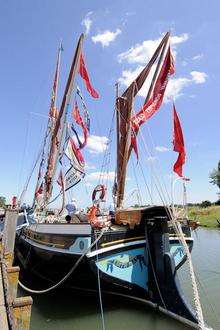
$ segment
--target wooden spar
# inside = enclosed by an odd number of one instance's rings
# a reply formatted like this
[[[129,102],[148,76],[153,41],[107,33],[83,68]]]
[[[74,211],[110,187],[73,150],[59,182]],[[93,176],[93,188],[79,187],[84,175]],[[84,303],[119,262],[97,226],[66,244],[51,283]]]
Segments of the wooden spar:
[[[131,151],[130,143],[131,137],[131,126],[130,122],[134,100],[134,98],[143,85],[149,73],[152,66],[155,62],[159,55],[163,55],[162,54],[165,46],[166,45],[170,35],[168,31],[168,33],[166,33],[153,55],[149,62],[142,71],[139,75],[131,84],[122,95],[121,99],[124,99],[125,107],[120,108],[121,104],[117,101],[117,109],[119,125],[117,128],[119,130],[118,137],[119,141],[117,145],[117,199],[116,206],[120,208],[122,204],[124,196],[125,183],[126,173],[127,164],[130,157]],[[120,127],[122,121],[124,121],[124,135],[123,137],[120,131],[121,127]],[[151,90],[147,93],[150,95],[155,82],[152,82]],[[156,68],[159,70],[160,63],[159,66]],[[161,56],[160,57],[159,62],[160,62]],[[154,78],[156,79],[156,74]],[[122,112],[125,111],[125,113]]]
[[[155,85],[156,80],[160,71],[161,67],[163,63],[165,51],[167,50],[168,41],[169,41],[170,34],[168,31],[163,39],[163,44],[161,50],[160,56],[154,73],[151,83],[150,87],[149,88],[147,96],[145,99],[144,103],[145,105],[150,98],[152,93],[152,91]],[[128,155],[128,160],[129,160],[132,149],[130,145],[130,147]]]
[[[60,71],[61,53],[63,49],[62,46],[62,42],[60,42],[60,47],[59,47],[57,64],[53,89],[53,93],[51,101],[50,112],[48,122],[48,126],[45,137],[45,147],[46,145],[47,135],[50,134],[50,140],[48,145],[48,149],[47,153],[48,153],[49,153],[51,148],[52,142],[52,138],[56,123],[57,100],[58,86]],[[45,206],[45,202],[47,194],[47,186],[46,173],[45,176],[45,180],[43,188],[44,204]],[[49,156],[48,154],[47,154],[48,158],[47,167],[47,171],[50,169]],[[43,152],[43,157],[45,157],[45,155]],[[51,118],[51,114],[53,114],[52,117]],[[54,114],[55,117],[53,117]]]
[[[47,142],[48,137],[51,136],[54,126],[55,120],[56,119],[51,117],[51,115],[52,111],[56,109],[56,105],[58,86],[60,69],[61,55],[62,48],[62,44],[61,42],[58,51],[57,59],[53,87],[52,91],[51,102],[48,117],[47,127],[43,141],[43,145],[41,153],[41,159],[39,167],[38,176],[33,199],[33,207],[35,206],[36,194],[36,193],[39,188],[40,183],[42,179],[40,174],[42,162],[44,161],[45,155],[45,150]]]
[[[120,115],[118,110],[118,106],[117,102],[118,104],[119,90],[119,85],[118,81],[115,85],[116,89],[116,101],[115,105],[116,113],[116,126],[117,142],[117,164],[116,169],[117,167],[117,174],[119,171],[119,159],[118,155],[119,149],[119,129]]]
[[[82,34],[79,39],[77,46],[72,63],[64,94],[61,106],[57,120],[55,126],[52,137],[51,145],[49,155],[47,172],[45,178],[47,192],[46,193],[46,197],[44,203],[45,207],[46,207],[51,196],[52,192],[52,186],[59,158],[63,136],[64,134],[68,107],[73,89],[75,77],[78,71],[80,57],[84,35]],[[59,141],[57,141],[59,129],[62,129],[59,137]],[[55,157],[53,156],[55,152]],[[58,142],[58,147],[57,145]]]
[[[164,58],[165,51],[167,50],[167,46],[169,39],[170,35],[169,31],[166,35],[166,39],[163,46],[159,60],[157,64],[157,66],[152,79],[150,87],[148,91],[148,93],[145,100],[144,104],[148,101],[151,96],[152,92],[153,89],[158,75],[159,71],[161,68],[162,62]]]
[[[118,187],[117,202],[116,204],[117,208],[121,208],[124,197],[125,184],[126,174],[126,169],[128,160],[128,156],[131,138],[131,120],[130,122],[131,116],[131,114],[132,106],[129,110],[129,112],[127,118],[127,124],[126,122],[127,129],[125,141],[125,147],[123,155],[123,159],[122,166],[121,168],[118,168]],[[117,151],[120,152],[120,149]]]

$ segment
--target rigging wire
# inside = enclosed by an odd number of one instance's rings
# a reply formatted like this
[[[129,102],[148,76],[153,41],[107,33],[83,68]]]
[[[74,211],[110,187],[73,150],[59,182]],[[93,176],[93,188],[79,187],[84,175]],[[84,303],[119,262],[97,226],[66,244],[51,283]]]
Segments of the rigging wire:
[[[33,164],[31,168],[30,174],[29,175],[27,179],[23,189],[20,195],[19,199],[19,203],[21,204],[24,198],[26,191],[27,193],[28,186],[32,177],[33,174],[35,170],[39,160],[42,153],[42,145],[37,155],[36,159]]]
[[[17,195],[19,195],[19,193],[21,185],[21,180],[24,168],[24,161],[26,157],[27,149],[29,140],[30,130],[31,117],[31,113],[29,111],[28,116],[28,121],[26,129],[25,140],[25,142],[23,151],[22,156],[20,167],[18,182]]]
[[[100,169],[99,179],[98,180],[98,184],[105,184],[107,188],[108,187],[109,187],[110,176],[110,172],[111,154],[112,141],[112,137],[114,130],[114,126],[115,110],[114,110],[111,121],[108,135],[107,140],[108,138],[108,144],[104,152],[104,155],[102,163]],[[106,202],[106,200],[104,203],[104,207]]]
[[[143,205],[143,200],[142,200],[140,187],[138,183],[137,177],[135,169],[134,161],[133,157],[131,157],[133,169],[133,171],[136,183],[137,188],[140,201],[138,201],[142,204],[140,205]]]
[[[156,145],[155,145],[152,134],[151,135],[151,131],[148,123],[146,123],[146,125],[149,137],[151,142],[152,148],[152,150],[155,150]],[[164,181],[164,177],[165,176],[161,175],[161,180],[164,187],[166,193],[168,197],[169,201],[171,201],[171,197]],[[159,162],[156,162],[156,164],[158,168],[158,172],[161,172],[162,174],[161,168]],[[155,154],[156,153],[152,153],[153,157]]]
[[[201,329],[205,329],[204,321],[199,295],[195,274],[189,249],[187,244],[183,233],[182,228],[176,217],[173,215],[169,205],[166,200],[166,198],[156,171],[154,171],[155,179],[156,179],[159,186],[159,189],[156,184],[156,188],[163,204],[167,209],[168,210],[168,214],[174,229],[178,235],[179,241],[181,242],[187,258],[192,286],[194,295],[194,302],[195,304],[198,321],[199,327]],[[143,137],[142,132],[140,132],[143,142],[143,143],[148,153],[149,151]]]

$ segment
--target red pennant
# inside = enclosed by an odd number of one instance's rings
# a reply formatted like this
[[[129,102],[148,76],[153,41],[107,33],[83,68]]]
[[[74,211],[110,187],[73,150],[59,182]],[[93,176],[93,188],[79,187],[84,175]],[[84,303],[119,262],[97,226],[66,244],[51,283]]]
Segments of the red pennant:
[[[38,199],[39,196],[40,195],[43,193],[43,183],[41,183],[37,190],[36,190],[35,195]]]
[[[93,98],[99,98],[99,95],[93,87],[92,87],[89,76],[87,69],[85,65],[84,59],[82,54],[82,52],[80,56],[80,60],[79,73],[80,75],[84,81],[87,89],[90,94]]]
[[[136,155],[138,161],[139,157],[138,151],[137,140],[136,135],[133,129],[131,131],[131,145]]]
[[[174,165],[173,167],[173,171],[179,175],[181,177],[183,177],[183,173],[182,167],[185,162],[186,153],[185,152],[184,140],[181,126],[180,121],[177,114],[174,103],[173,105],[173,113],[174,127],[173,144],[174,148],[173,149],[174,151],[179,153],[177,160]]]
[[[82,149],[87,143],[88,135],[88,131],[87,127],[84,122],[80,114],[77,102],[75,102],[75,106],[74,106],[72,114],[74,119],[79,126],[81,126],[82,130],[83,130],[84,138],[84,142],[81,144],[80,149]]]
[[[57,180],[58,185],[63,189],[64,189],[64,180],[62,171],[61,169]]]
[[[78,149],[73,139],[70,136],[69,141],[70,141],[73,152],[79,162],[79,163],[83,164],[85,163],[82,153],[81,154],[79,147]]]

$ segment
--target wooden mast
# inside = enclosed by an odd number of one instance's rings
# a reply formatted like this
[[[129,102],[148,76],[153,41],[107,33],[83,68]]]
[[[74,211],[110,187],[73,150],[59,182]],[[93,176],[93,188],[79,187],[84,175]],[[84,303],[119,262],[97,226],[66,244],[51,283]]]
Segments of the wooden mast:
[[[33,201],[33,206],[34,208],[36,197],[36,193],[39,188],[40,183],[42,179],[41,176],[41,167],[43,164],[45,160],[45,151],[47,143],[48,138],[50,138],[50,141],[48,147],[50,147],[51,139],[54,127],[55,127],[56,113],[57,109],[56,107],[57,95],[59,79],[60,71],[61,53],[63,49],[62,47],[62,43],[60,41],[60,47],[59,45],[58,52],[54,80],[51,98],[51,102],[50,107],[48,118],[47,127],[44,138],[43,142],[43,146],[41,160],[39,168],[39,171],[36,185],[35,190]]]
[[[54,177],[56,173],[56,170],[60,154],[62,142],[66,125],[66,119],[72,93],[74,87],[74,83],[76,75],[78,71],[79,64],[80,58],[84,36],[82,33],[79,39],[77,46],[71,66],[69,75],[66,86],[59,113],[54,129],[52,137],[50,149],[49,153],[47,171],[45,176],[46,192],[45,196],[44,205],[46,207],[51,196],[52,192],[52,188]],[[59,132],[60,129],[60,134]]]
[[[116,204],[117,208],[121,208],[124,197],[125,183],[126,175],[126,171],[128,159],[129,150],[131,138],[131,123],[130,118],[131,120],[132,107],[130,107],[127,115],[126,126],[125,145],[123,155],[120,155],[124,157],[123,158],[121,169],[118,161],[117,168],[118,166],[117,175],[118,188],[117,195],[117,200]],[[122,153],[119,142],[118,144],[118,148],[117,153],[119,158],[119,153]],[[121,122],[120,121],[125,119],[119,118],[119,123]],[[121,116],[120,112],[118,116]],[[119,110],[117,110],[118,114]]]
[[[118,174],[119,160],[118,154],[119,148],[119,133],[120,135],[119,129],[120,115],[118,109],[118,105],[119,89],[119,85],[118,81],[115,85],[116,89],[116,101],[115,105],[116,113],[116,127],[117,141],[116,139],[117,143],[117,164],[116,169],[117,167],[117,172]]]
[[[149,73],[152,66],[158,57],[160,55],[159,59],[145,102],[146,102],[151,95],[162,61],[166,48],[167,43],[169,39],[170,33],[168,32],[163,38],[156,50],[154,54],[149,62],[136,79],[131,84],[123,94],[122,97],[118,97],[116,102],[116,106],[118,116],[117,123],[117,140],[118,138],[117,147],[117,193],[116,204],[117,208],[121,208],[123,203],[125,186],[127,164],[130,156],[131,150],[131,120],[134,98],[138,92],[141,88]],[[123,138],[120,137],[121,133],[121,121],[124,121],[124,132],[125,134]],[[124,102],[124,106],[123,104],[122,107],[119,101]],[[120,165],[119,160],[120,156],[122,160]],[[120,110],[120,106],[125,109]],[[125,110],[123,114],[123,110]]]

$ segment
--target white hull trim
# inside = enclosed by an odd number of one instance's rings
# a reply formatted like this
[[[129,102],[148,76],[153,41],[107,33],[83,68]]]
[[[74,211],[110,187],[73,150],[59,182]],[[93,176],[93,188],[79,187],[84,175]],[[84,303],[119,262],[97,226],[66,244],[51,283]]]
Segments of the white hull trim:
[[[169,237],[169,241],[180,241],[180,238],[178,237]],[[192,237],[187,237],[185,238],[186,242],[189,241],[194,241],[194,238]]]
[[[102,254],[106,252],[107,252],[119,249],[125,247],[132,246],[140,244],[145,244],[146,242],[146,240],[138,240],[136,241],[135,241],[127,243],[122,243],[108,247],[104,248],[91,252],[87,253],[86,257],[90,258],[97,255]]]

